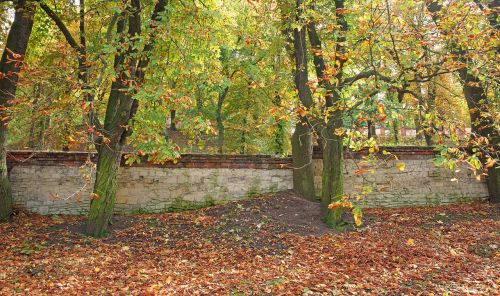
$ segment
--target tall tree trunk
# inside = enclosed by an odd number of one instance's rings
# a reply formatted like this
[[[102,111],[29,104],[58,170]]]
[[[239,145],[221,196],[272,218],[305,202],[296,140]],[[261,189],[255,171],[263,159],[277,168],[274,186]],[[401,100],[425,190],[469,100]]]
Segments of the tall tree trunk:
[[[488,101],[485,89],[482,87],[478,78],[471,74],[465,69],[463,69],[458,72],[463,84],[463,90],[469,110],[471,123],[472,137],[483,137],[489,140],[491,146],[497,159],[499,158],[500,135],[498,130],[496,129],[494,119],[489,116],[482,116],[489,114],[487,105]],[[487,182],[490,199],[492,203],[500,203],[500,164],[496,163],[492,167],[488,168]]]
[[[335,134],[335,130],[343,127],[342,118],[337,110],[334,115],[330,119],[327,126],[323,131],[322,137],[324,142],[323,157],[322,189],[321,198],[322,207],[325,221],[329,226],[334,227],[338,225],[342,220],[343,209],[339,207],[333,210],[328,209],[328,205],[335,201],[341,200],[344,194],[343,155],[343,137]]]
[[[11,186],[8,177],[8,172],[6,158],[6,148],[8,136],[8,112],[4,109],[10,106],[10,102],[14,99],[17,87],[19,71],[21,71],[23,58],[26,52],[34,21],[35,7],[32,3],[26,0],[19,0],[15,7],[15,16],[7,38],[6,44],[0,62],[0,106],[2,111],[0,111],[0,221],[4,221],[9,219],[11,215],[13,202],[12,197]]]
[[[124,86],[114,81],[107,108],[104,126],[104,140],[98,151],[98,158],[95,183],[88,217],[87,230],[87,234],[97,237],[101,237],[106,234],[107,228],[113,213],[117,188],[117,176],[120,165],[123,145],[127,135],[127,130],[123,127],[127,125],[130,118],[134,101],[131,95],[121,90]]]
[[[105,235],[112,216],[115,202],[117,187],[117,176],[120,165],[123,145],[127,135],[125,128],[132,114],[133,100],[132,95],[128,89],[127,81],[122,81],[122,77],[123,71],[126,71],[125,61],[126,55],[132,55],[130,50],[125,54],[117,55],[114,62],[115,68],[121,69],[112,85],[110,94],[106,110],[103,132],[103,140],[98,149],[98,158],[96,170],[96,178],[90,206],[86,230],[87,234],[97,237],[101,237]],[[132,36],[140,34],[140,21],[138,18],[140,7],[134,7],[130,14],[128,22],[129,28],[128,32]],[[120,36],[125,32],[126,21],[122,18],[117,24],[117,35]],[[137,62],[132,60],[129,65],[133,65]],[[132,69],[131,73],[135,73],[136,69]]]
[[[97,171],[87,224],[87,234],[97,237],[105,236],[114,209],[117,187],[117,177],[121,160],[122,148],[130,131],[125,128],[136,112],[139,103],[132,98],[138,88],[144,81],[145,70],[149,63],[148,53],[152,50],[155,36],[150,36],[150,42],[146,44],[142,52],[145,56],[139,58],[135,48],[135,44],[131,44],[127,53],[116,56],[114,64],[120,71],[112,85],[106,111],[103,132],[103,139],[98,151]],[[139,0],[131,0],[131,9],[128,13],[128,36],[139,36],[141,32],[141,22],[140,18],[141,6]],[[152,21],[151,27],[155,29],[160,18],[160,13],[164,11],[167,4],[167,0],[157,0],[151,19]],[[123,17],[117,24],[117,32],[120,37],[124,33],[126,23]],[[121,77],[129,77],[124,73],[128,71],[134,75],[129,79],[135,79],[135,88],[131,90],[131,85],[129,81],[122,81]],[[127,61],[126,56],[131,60]]]
[[[292,139],[293,186],[294,191],[306,198],[312,200],[316,199],[314,184],[314,167],[312,155],[313,147],[313,142],[312,137],[313,131],[310,123],[305,116],[299,116]],[[310,109],[313,105],[312,95],[308,85],[308,62],[306,40],[306,29],[304,27],[293,29],[293,55],[295,63],[295,87],[297,88],[300,101],[303,107]],[[296,12],[297,11],[296,21],[299,21],[302,13],[302,0],[297,0]]]
[[[490,199],[493,203],[500,203],[500,163],[496,163],[494,166],[489,168],[488,171],[487,181]],[[496,159],[500,159],[500,138],[500,134],[495,128],[494,122],[492,118],[485,118],[485,124],[489,125],[489,128],[483,129],[482,134],[483,136],[490,135],[490,140],[496,155]],[[500,5],[500,0],[489,0],[486,4],[490,11],[486,15],[491,27],[495,29],[497,33],[500,29],[500,24],[498,21],[498,16]],[[484,12],[485,11],[484,7],[479,0],[474,0]],[[500,45],[497,48],[497,53],[500,53]],[[474,93],[474,90],[470,90],[466,93]],[[497,91],[495,94],[497,99],[499,95]],[[485,90],[481,93],[485,95]]]
[[[469,110],[470,119],[471,123],[472,137],[480,136],[489,139],[494,154],[498,157],[498,153],[500,142],[500,134],[496,128],[495,121],[489,114],[487,94],[479,78],[468,71],[467,66],[458,70],[458,71],[464,94]],[[487,182],[490,200],[495,203],[500,203],[500,165],[496,164],[488,170]],[[426,6],[428,10],[432,15],[433,20],[439,25],[440,20],[439,13],[443,7],[438,1],[430,1]],[[469,64],[466,56],[467,52],[463,50],[456,44],[451,44],[450,51],[457,56],[458,61],[465,65]],[[488,20],[493,28],[498,29],[498,24],[496,20],[496,12],[492,15],[488,16]],[[500,5],[495,0],[492,7],[496,8]],[[484,162],[484,158],[481,160]]]
[[[336,105],[340,98],[340,89],[336,86],[331,84],[326,73],[326,64],[323,56],[321,40],[314,23],[310,22],[308,25],[308,34],[311,47],[314,52],[314,62],[318,83],[327,90],[324,110],[328,115],[327,125],[322,127],[319,136],[323,145],[323,161],[322,184],[321,201],[324,218],[325,223],[332,227],[335,227],[342,223],[343,208],[339,207],[332,209],[327,208],[332,202],[341,200],[344,194],[343,157],[343,135],[336,132],[343,127],[342,110],[338,110]],[[340,54],[345,53],[346,49],[344,43],[346,39],[347,23],[343,13],[344,5],[344,0],[335,0],[335,6],[338,25],[340,26],[340,34],[337,40],[336,47],[336,52]],[[336,77],[340,82],[342,79],[342,68],[345,60],[336,58],[335,65],[337,72]]]

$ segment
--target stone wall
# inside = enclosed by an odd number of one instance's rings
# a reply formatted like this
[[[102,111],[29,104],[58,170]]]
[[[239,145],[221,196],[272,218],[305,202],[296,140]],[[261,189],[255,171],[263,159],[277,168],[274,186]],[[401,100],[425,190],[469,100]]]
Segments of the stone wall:
[[[123,165],[119,174],[116,213],[157,212],[190,209],[248,197],[256,194],[291,189],[292,183],[291,158],[278,158],[267,156],[239,156],[185,155],[176,163],[167,163],[163,165],[155,165],[145,162],[131,166]],[[460,202],[486,198],[488,194],[485,182],[476,180],[466,169],[459,172],[450,172],[434,167],[431,161],[433,154],[432,150],[412,148],[408,149],[394,148],[390,151],[399,157],[398,161],[386,157],[374,166],[368,166],[368,173],[357,174],[363,154],[346,153],[345,178],[345,193],[355,196],[363,191],[368,192],[363,199],[367,207],[396,207]],[[9,173],[16,205],[41,214],[83,214],[88,210],[90,191],[93,185],[85,180],[86,175],[96,175],[86,161],[95,161],[95,155],[82,152],[44,152],[10,151],[8,155]],[[314,159],[317,193],[321,191],[321,153],[315,152]],[[400,162],[405,164],[405,171],[400,171],[397,166]]]

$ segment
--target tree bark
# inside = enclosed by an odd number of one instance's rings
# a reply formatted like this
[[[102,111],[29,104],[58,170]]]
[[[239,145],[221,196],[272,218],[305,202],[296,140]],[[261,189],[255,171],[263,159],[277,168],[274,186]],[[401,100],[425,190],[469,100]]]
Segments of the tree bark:
[[[117,185],[117,176],[121,161],[122,149],[129,132],[126,127],[136,112],[138,105],[133,96],[144,80],[145,70],[149,62],[148,56],[138,58],[134,43],[126,53],[115,57],[114,65],[120,70],[112,86],[106,110],[103,132],[103,140],[98,150],[97,171],[86,229],[87,234],[97,237],[105,236],[113,211],[116,197]],[[140,16],[141,8],[139,0],[131,0],[132,7],[128,14],[128,36],[138,36],[141,32],[141,23]],[[151,19],[153,28],[157,26],[156,22],[160,20],[160,13],[164,11],[167,4],[167,0],[160,0],[156,2]],[[122,81],[121,77],[127,77],[126,70],[134,75],[129,79],[135,78],[135,87],[131,90],[130,81]],[[117,35],[124,33],[126,23],[122,18],[117,24]],[[146,44],[142,52],[146,54],[152,50],[155,36],[151,36],[150,42]],[[126,56],[131,59],[125,63]]]
[[[330,209],[328,207],[332,202],[341,200],[344,194],[343,157],[343,135],[335,132],[343,127],[342,111],[336,109],[336,104],[340,99],[339,93],[340,89],[336,86],[331,84],[326,72],[326,64],[323,56],[321,40],[314,23],[310,22],[308,26],[308,34],[311,47],[314,52],[314,62],[318,83],[327,90],[323,111],[328,113],[327,124],[322,126],[320,130],[319,137],[323,146],[323,161],[322,184],[321,201],[324,218],[325,223],[331,227],[335,227],[341,224],[343,211],[341,207]],[[344,43],[346,39],[345,34],[347,31],[347,24],[342,11],[344,4],[344,0],[337,0],[335,3],[337,21],[340,26],[341,35],[337,38],[336,51],[340,54],[345,53]],[[338,59],[336,77],[340,83],[342,79],[342,68],[345,60]]]
[[[337,116],[330,119],[327,126],[323,131],[323,138],[324,142],[323,157],[322,189],[321,200],[325,223],[332,227],[337,226],[342,220],[343,209],[340,207],[332,210],[328,209],[328,205],[335,201],[341,200],[344,194],[343,155],[343,137],[335,134],[335,130],[343,126],[341,117]]]
[[[171,110],[170,113],[170,125],[169,129],[172,131],[177,131],[177,129],[175,121],[176,114],[176,110]]]
[[[292,138],[292,153],[293,175],[293,187],[295,192],[310,200],[316,200],[314,184],[314,168],[312,156],[313,146],[312,136],[313,130],[310,123],[305,116],[299,116]],[[304,27],[293,29],[293,56],[295,63],[295,68],[294,79],[301,105],[307,109],[311,108],[313,104],[312,95],[308,85],[308,62],[306,40],[306,29]],[[299,21],[302,10],[301,8],[302,0],[297,0],[296,13],[296,21]]]
[[[8,171],[6,159],[6,148],[8,136],[8,112],[4,109],[9,107],[15,96],[18,80],[18,76],[22,68],[22,62],[26,52],[34,21],[35,7],[32,3],[26,0],[19,0],[15,7],[15,16],[7,38],[6,45],[0,61],[0,158],[0,221],[5,221],[9,219],[12,213],[12,207],[13,203],[12,196],[11,187],[8,176]]]

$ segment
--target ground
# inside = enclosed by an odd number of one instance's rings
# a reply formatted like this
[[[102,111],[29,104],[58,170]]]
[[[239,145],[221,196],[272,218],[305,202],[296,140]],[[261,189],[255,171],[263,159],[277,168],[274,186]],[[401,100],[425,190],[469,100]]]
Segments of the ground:
[[[500,227],[500,207],[482,203],[399,209],[373,209],[365,211],[364,226],[357,229],[341,232],[332,231],[321,223],[318,204],[300,199],[289,192],[285,192],[190,212],[126,216],[116,216],[109,236],[102,240],[92,239],[81,234],[84,218],[67,216],[41,216],[18,211],[11,224],[0,224],[0,294],[55,295],[109,294],[128,295],[380,295],[495,295],[498,291],[500,272],[498,238]]]

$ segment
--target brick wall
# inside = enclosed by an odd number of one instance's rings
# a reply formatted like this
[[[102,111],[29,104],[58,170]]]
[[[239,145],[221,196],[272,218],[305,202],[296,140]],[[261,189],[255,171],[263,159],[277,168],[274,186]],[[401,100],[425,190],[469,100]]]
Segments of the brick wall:
[[[176,164],[170,162],[163,165],[153,165],[146,162],[132,166],[123,165],[119,172],[116,211],[120,213],[149,212],[190,209],[247,197],[255,194],[292,189],[292,171],[290,158],[277,158],[269,156],[184,155]],[[434,153],[429,149],[405,148],[392,148],[392,152],[397,155],[400,161],[388,160],[379,162],[373,173],[355,175],[363,153],[346,153],[345,177],[346,193],[354,195],[369,186],[373,191],[364,198],[367,207],[392,207],[459,202],[485,198],[488,194],[484,181],[476,181],[467,170],[454,173],[435,168],[431,161]],[[85,182],[85,175],[94,172],[84,165],[87,160],[95,161],[95,155],[83,152],[46,152],[10,151],[8,155],[9,175],[12,183],[13,193],[16,205],[41,214],[83,214],[88,210],[91,182]],[[321,185],[321,151],[315,151],[314,162],[316,177],[315,183],[319,194]],[[406,168],[402,173],[395,166],[400,162],[405,162]]]

